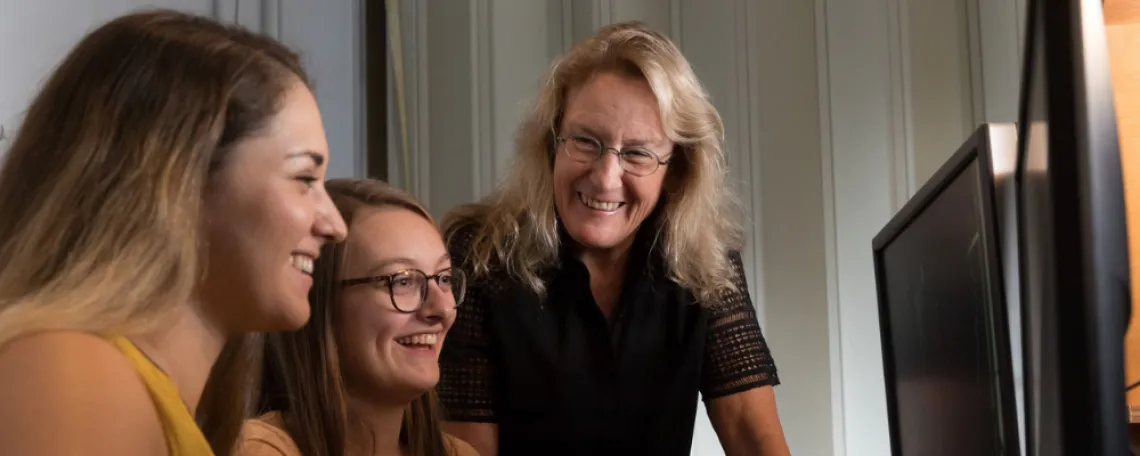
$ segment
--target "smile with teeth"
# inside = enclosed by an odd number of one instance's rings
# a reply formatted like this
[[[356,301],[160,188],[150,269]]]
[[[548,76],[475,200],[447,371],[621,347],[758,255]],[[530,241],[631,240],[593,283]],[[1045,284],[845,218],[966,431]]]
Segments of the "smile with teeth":
[[[437,341],[437,334],[431,333],[427,334],[418,334],[396,338],[395,341],[400,345],[412,348],[428,348],[434,346]]]
[[[611,202],[594,199],[586,196],[579,192],[578,195],[580,201],[589,208],[596,210],[610,212],[615,211],[626,203],[622,202]]]
[[[314,265],[314,258],[301,254],[292,254],[290,263],[293,267],[305,273],[310,275],[313,273]]]

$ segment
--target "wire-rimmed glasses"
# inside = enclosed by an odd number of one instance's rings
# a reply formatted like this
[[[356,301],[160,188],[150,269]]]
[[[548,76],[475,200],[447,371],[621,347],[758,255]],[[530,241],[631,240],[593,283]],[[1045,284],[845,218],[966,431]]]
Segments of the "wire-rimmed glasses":
[[[591,163],[603,156],[608,151],[612,151],[618,156],[620,165],[624,171],[638,177],[646,176],[655,172],[660,166],[669,164],[670,160],[663,160],[655,153],[642,147],[630,147],[619,149],[605,146],[598,140],[585,136],[566,136],[554,135],[555,141],[561,145],[564,152],[571,159],[581,163]]]
[[[434,281],[444,293],[450,293],[454,298],[456,308],[460,305],[464,296],[466,283],[466,275],[460,269],[450,268],[433,275],[430,275],[418,269],[407,269],[385,275],[347,279],[341,281],[341,285],[345,287],[364,285],[370,285],[379,290],[386,290],[393,306],[397,311],[404,313],[413,313],[419,310],[427,298],[429,282]]]

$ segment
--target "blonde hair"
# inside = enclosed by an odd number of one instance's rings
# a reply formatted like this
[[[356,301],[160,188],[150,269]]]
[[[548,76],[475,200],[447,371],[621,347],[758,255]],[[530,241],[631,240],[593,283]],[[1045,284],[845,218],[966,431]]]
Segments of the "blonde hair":
[[[708,95],[679,49],[667,38],[635,21],[604,26],[592,37],[575,45],[569,52],[553,64],[540,89],[534,108],[518,130],[513,166],[491,195],[477,203],[457,207],[442,221],[449,245],[455,245],[459,232],[471,235],[469,243],[464,245],[468,269],[476,277],[487,274],[494,267],[501,267],[541,295],[546,287],[539,275],[542,268],[558,264],[559,239],[552,178],[554,142],[552,130],[560,123],[568,90],[587,81],[592,76],[603,71],[617,71],[644,78],[657,98],[663,128],[676,147],[665,181],[657,226],[650,227],[664,259],[670,279],[692,291],[701,303],[711,303],[723,291],[736,291],[728,254],[743,245],[743,230],[735,197],[726,181],[723,123]]]
[[[147,10],[119,17],[92,31],[71,50],[34,98],[0,170],[0,345],[31,332],[56,329],[128,335],[151,329],[177,306],[190,303],[205,271],[202,207],[212,172],[224,166],[234,143],[261,130],[278,109],[288,88],[307,79],[294,52],[272,39],[202,17],[171,11]],[[198,411],[203,428],[218,454],[226,454],[240,423],[246,369],[238,346],[229,343],[212,371]]]

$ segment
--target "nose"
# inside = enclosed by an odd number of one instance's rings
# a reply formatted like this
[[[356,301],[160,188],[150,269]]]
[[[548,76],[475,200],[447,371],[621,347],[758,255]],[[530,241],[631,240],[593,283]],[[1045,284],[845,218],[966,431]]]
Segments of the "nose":
[[[321,202],[318,205],[316,221],[313,227],[314,235],[323,238],[330,243],[335,243],[343,241],[347,235],[347,227],[345,221],[326,192],[322,192]]]
[[[624,172],[618,154],[607,151],[593,163],[590,175],[590,181],[600,190],[609,190],[621,187],[621,178]]]
[[[455,297],[449,289],[445,289],[440,286],[438,282],[431,280],[428,284],[428,288],[427,295],[423,304],[418,311],[419,318],[429,321],[440,321],[445,319],[456,308]]]

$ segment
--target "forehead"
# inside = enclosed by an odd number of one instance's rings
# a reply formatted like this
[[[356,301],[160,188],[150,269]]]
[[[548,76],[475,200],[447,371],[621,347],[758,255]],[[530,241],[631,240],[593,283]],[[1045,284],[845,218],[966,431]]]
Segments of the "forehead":
[[[312,92],[298,80],[283,96],[279,111],[268,120],[262,131],[248,141],[250,146],[258,146],[285,154],[302,151],[311,152],[326,162],[328,158],[328,146],[319,110]]]
[[[386,208],[364,209],[355,219],[349,229],[345,247],[351,253],[346,256],[346,267],[353,272],[363,272],[358,268],[370,268],[375,264],[393,259],[406,259],[415,264],[403,265],[406,267],[413,266],[429,271],[437,266],[439,258],[446,253],[440,233],[432,223],[423,217],[407,209],[391,207]]]
[[[587,128],[604,132],[620,129],[623,136],[656,139],[664,137],[659,111],[657,99],[647,82],[643,78],[616,72],[601,72],[589,78],[583,83],[570,89],[567,93],[565,111],[565,122],[567,126]]]

